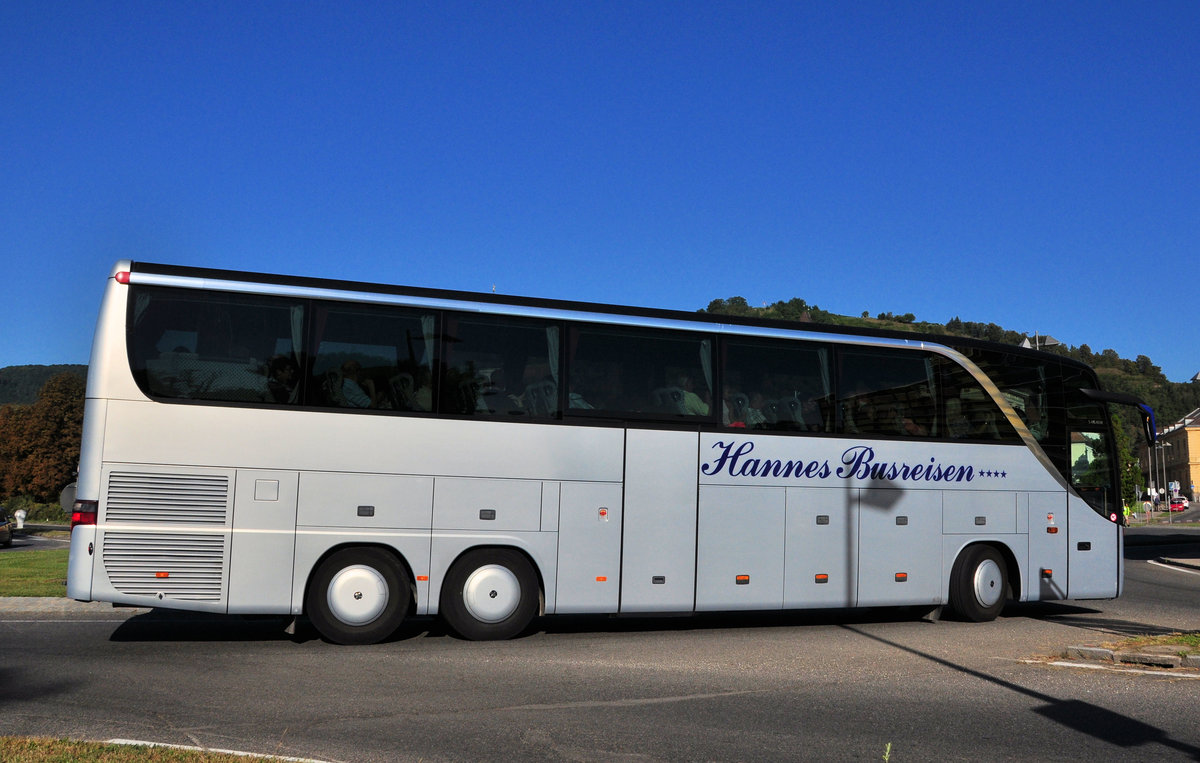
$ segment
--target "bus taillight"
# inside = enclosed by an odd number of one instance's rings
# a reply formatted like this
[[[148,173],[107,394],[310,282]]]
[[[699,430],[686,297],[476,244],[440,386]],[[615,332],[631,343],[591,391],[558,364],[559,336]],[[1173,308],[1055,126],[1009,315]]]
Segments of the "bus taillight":
[[[71,518],[71,526],[72,528],[78,525],[94,525],[97,523],[98,505],[98,501],[90,500],[78,500],[74,502]]]

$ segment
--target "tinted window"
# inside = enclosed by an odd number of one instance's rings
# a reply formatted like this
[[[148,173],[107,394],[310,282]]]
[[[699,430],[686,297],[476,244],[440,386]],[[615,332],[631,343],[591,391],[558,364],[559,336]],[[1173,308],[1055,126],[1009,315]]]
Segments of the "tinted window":
[[[560,415],[559,394],[559,327],[553,323],[497,317],[449,315],[446,319],[443,338],[444,360],[440,386],[440,412],[449,414],[500,417],[556,418]]]
[[[298,351],[302,344],[305,310],[302,302],[279,298],[138,286],[130,299],[129,340],[128,345],[132,372],[141,387],[148,395],[165,398],[291,404],[299,402],[303,360]]]
[[[931,359],[922,353],[874,349],[842,348],[839,352],[839,395],[842,432],[856,434],[928,437],[937,436],[934,375]]]
[[[311,381],[308,403],[321,406],[424,412],[432,411],[433,363],[435,315],[395,308],[334,303],[321,303],[314,309],[312,366],[309,372]]]
[[[711,416],[712,382],[711,340],[700,335],[625,329],[601,326],[571,327],[568,355],[569,383],[568,408],[577,413],[655,418],[705,418]]]
[[[1019,442],[1019,438],[1003,412],[990,395],[967,370],[949,358],[931,353],[902,350],[862,348],[840,348],[839,353],[838,393],[841,432],[856,434],[960,440]]]
[[[949,358],[935,355],[931,358],[939,382],[939,411],[941,418],[936,430],[940,438],[998,441],[1020,443],[1020,438],[1005,415],[989,394],[967,370]],[[1040,421],[1040,411],[1044,395],[1039,394],[1035,389],[1026,390],[1029,396],[1023,398],[1018,412]],[[1046,430],[1043,424],[1039,429],[1043,436]]]
[[[779,431],[832,432],[834,412],[828,347],[814,344],[731,339],[725,343],[723,366],[723,387],[721,421],[724,426]]]

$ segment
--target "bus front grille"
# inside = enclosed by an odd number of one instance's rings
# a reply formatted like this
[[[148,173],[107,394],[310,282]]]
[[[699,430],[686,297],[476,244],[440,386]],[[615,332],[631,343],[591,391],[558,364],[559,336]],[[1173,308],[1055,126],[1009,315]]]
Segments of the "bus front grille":
[[[222,577],[226,543],[224,534],[111,532],[104,534],[102,555],[105,570],[113,587],[122,594],[144,596],[159,596],[163,599],[195,601],[221,601]]]

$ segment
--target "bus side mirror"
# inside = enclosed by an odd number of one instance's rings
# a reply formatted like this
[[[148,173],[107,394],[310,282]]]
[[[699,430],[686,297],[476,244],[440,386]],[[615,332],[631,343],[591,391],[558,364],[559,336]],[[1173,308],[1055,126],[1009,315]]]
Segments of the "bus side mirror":
[[[69,520],[73,510],[76,497],[77,483],[73,482],[64,487],[60,495],[60,505]]]
[[[1140,410],[1146,440],[1148,445],[1153,445],[1157,438],[1156,424],[1153,410],[1147,405],[1141,404],[1137,406]]]

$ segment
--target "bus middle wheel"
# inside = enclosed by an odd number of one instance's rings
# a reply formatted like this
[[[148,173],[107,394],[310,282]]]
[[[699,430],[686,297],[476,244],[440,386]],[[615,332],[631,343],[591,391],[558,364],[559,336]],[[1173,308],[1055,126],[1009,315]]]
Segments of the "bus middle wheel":
[[[318,632],[329,641],[341,644],[371,644],[384,640],[397,629],[408,612],[411,595],[410,585],[403,567],[392,554],[378,548],[347,548],[335,552],[320,565],[306,592],[306,613]]]
[[[523,555],[511,549],[477,549],[466,553],[452,565],[443,584],[440,602],[440,610],[445,621],[461,637],[471,640],[498,640],[511,638],[523,631],[538,612],[539,588],[534,569]]]

